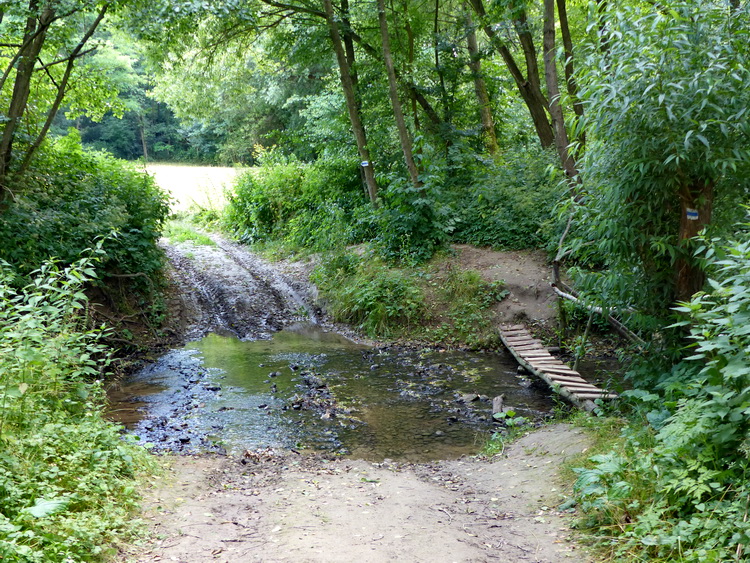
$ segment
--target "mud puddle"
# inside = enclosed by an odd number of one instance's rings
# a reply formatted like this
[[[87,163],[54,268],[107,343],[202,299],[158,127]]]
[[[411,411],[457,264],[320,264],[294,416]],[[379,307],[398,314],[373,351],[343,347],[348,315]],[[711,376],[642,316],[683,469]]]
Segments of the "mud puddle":
[[[178,350],[171,351],[154,364],[134,375],[124,388],[133,388],[133,395],[113,402],[113,414],[128,413],[129,419],[119,419],[144,442],[151,443],[156,451],[186,452],[223,451],[233,454],[269,447],[324,451],[370,460],[394,459],[408,461],[446,460],[477,451],[496,428],[491,415],[491,398],[502,394],[518,414],[533,419],[543,418],[554,406],[547,390],[518,375],[516,364],[508,354],[474,353],[393,347],[373,348],[355,343],[341,336],[312,325],[298,325],[277,333],[270,340],[242,341],[233,337],[211,334]],[[142,418],[133,420],[133,407]]]

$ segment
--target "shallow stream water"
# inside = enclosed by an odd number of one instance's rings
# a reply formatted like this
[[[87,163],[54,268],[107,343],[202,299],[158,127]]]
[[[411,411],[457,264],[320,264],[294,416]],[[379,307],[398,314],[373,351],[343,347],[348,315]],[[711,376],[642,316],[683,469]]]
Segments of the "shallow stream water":
[[[373,348],[352,342],[342,336],[307,324],[276,333],[270,340],[244,341],[214,334],[165,355],[158,361],[133,376],[111,400],[113,417],[125,423],[131,431],[160,450],[193,452],[222,449],[235,454],[266,447],[323,450],[370,460],[394,459],[413,461],[453,458],[478,451],[495,429],[491,414],[492,398],[501,394],[517,414],[532,418],[543,416],[555,405],[548,390],[517,374],[517,363],[506,353],[479,353],[394,347]]]

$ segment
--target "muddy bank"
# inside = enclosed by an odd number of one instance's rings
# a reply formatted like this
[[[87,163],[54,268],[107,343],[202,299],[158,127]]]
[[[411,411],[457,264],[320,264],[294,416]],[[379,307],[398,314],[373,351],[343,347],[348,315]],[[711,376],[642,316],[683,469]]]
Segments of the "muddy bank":
[[[315,293],[313,286],[303,281],[286,276],[241,246],[216,235],[211,235],[214,245],[195,245],[190,243],[168,244],[163,241],[163,247],[170,263],[169,276],[177,289],[169,307],[174,319],[178,338],[184,342],[198,339],[212,332],[224,335],[231,335],[243,340],[268,338],[274,333],[296,322],[305,321],[316,323],[322,320],[320,311],[314,303]]]

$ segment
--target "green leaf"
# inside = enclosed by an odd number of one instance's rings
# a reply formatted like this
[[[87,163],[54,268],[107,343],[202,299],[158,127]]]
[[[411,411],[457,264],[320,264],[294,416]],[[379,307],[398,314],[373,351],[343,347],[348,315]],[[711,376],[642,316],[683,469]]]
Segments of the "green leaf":
[[[37,518],[47,517],[64,509],[68,501],[65,499],[42,499],[37,500],[33,506],[25,509],[26,512]]]

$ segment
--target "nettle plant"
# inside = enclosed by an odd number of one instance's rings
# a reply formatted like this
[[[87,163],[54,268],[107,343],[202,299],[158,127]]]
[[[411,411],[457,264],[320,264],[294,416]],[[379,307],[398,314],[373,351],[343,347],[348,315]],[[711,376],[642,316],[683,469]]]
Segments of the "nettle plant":
[[[85,561],[99,559],[108,545],[132,529],[131,517],[137,497],[134,478],[140,470],[150,466],[145,454],[123,440],[118,427],[102,418],[103,392],[99,379],[107,364],[107,351],[100,342],[102,329],[87,329],[85,312],[88,302],[81,288],[95,276],[90,257],[65,268],[49,262],[32,275],[32,282],[20,291],[13,286],[14,272],[7,264],[0,262],[0,559],[16,561]]]

